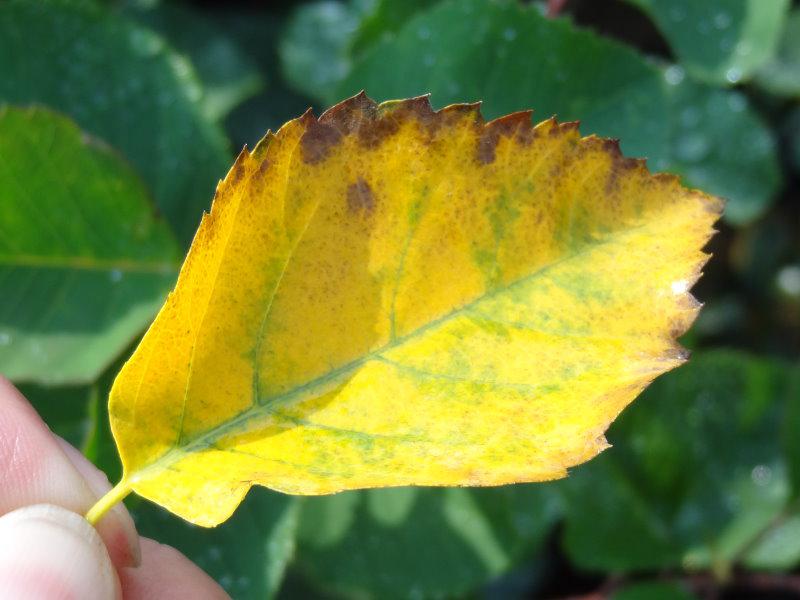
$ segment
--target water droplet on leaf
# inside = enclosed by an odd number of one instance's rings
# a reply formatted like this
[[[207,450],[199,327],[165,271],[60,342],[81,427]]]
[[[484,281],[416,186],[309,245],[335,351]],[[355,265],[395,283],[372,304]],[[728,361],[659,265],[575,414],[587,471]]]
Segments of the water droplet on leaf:
[[[736,83],[740,81],[742,77],[742,73],[740,68],[735,67],[730,67],[726,72],[725,76],[727,81],[731,83]]]
[[[673,65],[664,70],[664,77],[667,83],[671,85],[676,85],[682,82],[685,76],[685,72],[683,68],[677,65]]]
[[[713,21],[715,28],[720,30],[727,29],[732,23],[732,18],[730,14],[723,11],[718,13],[714,16]]]
[[[703,133],[696,132],[684,135],[677,141],[676,153],[680,159],[689,162],[699,162],[707,156],[710,150],[711,145],[707,137]]]

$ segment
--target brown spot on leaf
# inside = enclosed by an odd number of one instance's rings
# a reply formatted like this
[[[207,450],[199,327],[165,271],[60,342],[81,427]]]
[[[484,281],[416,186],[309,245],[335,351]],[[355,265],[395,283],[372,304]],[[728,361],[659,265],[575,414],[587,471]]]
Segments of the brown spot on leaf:
[[[515,112],[487,123],[478,139],[477,148],[477,158],[480,163],[487,164],[494,162],[496,147],[501,137],[506,137],[510,138],[516,136],[527,143],[532,139],[531,115],[532,110]]]
[[[377,104],[362,91],[358,94],[335,105],[323,113],[319,120],[320,123],[333,126],[344,136],[370,126],[377,118],[378,108]]]
[[[554,116],[547,120],[552,122],[552,127],[549,132],[549,135],[553,137],[569,135],[575,133],[576,135],[579,131],[580,121],[571,121],[560,123]]]
[[[384,116],[377,119],[368,125],[360,128],[358,132],[359,140],[360,144],[367,148],[373,148],[377,147],[386,139],[397,132],[399,129],[399,122],[390,116]]]
[[[680,185],[680,178],[676,175],[672,173],[658,172],[660,173],[655,173],[651,178],[658,183],[665,185]]]
[[[612,155],[612,162],[609,174],[606,181],[605,190],[606,194],[611,195],[617,192],[619,188],[619,180],[631,172],[644,166],[644,161],[640,159],[624,158],[620,152],[618,155]]]
[[[363,178],[359,177],[355,183],[349,185],[347,189],[347,201],[348,209],[353,213],[364,212],[368,214],[372,212],[375,206],[375,197],[368,183]]]
[[[244,173],[244,164],[249,156],[249,152],[247,146],[245,145],[237,157],[232,167],[228,176],[228,182],[232,185],[236,185],[241,179]]]
[[[387,105],[387,115],[392,114],[399,121],[407,120],[412,118],[417,120],[430,137],[434,135],[441,125],[441,120],[433,110],[430,103],[429,95],[425,95],[396,102]]]
[[[619,190],[620,181],[634,170],[646,170],[646,160],[637,158],[627,158],[622,154],[618,140],[610,138],[601,138],[593,135],[580,140],[579,144],[585,152],[603,152],[609,157],[610,163],[605,185],[605,194],[611,197],[612,203],[619,199],[615,195]]]
[[[313,121],[308,124],[306,130],[303,134],[300,141],[302,153],[303,161],[309,164],[315,164],[320,162],[326,158],[331,148],[339,143],[342,138],[342,134],[335,126],[317,121]]]
[[[579,119],[574,121],[570,121],[562,123],[559,126],[561,130],[565,133],[571,133],[573,132],[578,133],[580,125]]]
[[[242,163],[237,162],[232,169],[230,182],[232,186],[233,185],[237,184],[241,179],[244,172],[244,167]]]
[[[449,105],[437,112],[440,119],[447,125],[452,125],[464,120],[468,120],[477,125],[482,125],[484,122],[480,109],[481,103],[477,102],[474,103],[462,103]]]

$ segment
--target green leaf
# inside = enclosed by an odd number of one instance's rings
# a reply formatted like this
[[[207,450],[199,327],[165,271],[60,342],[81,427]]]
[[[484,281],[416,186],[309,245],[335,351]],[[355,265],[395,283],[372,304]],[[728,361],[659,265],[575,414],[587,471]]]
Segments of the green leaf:
[[[800,564],[800,438],[797,434],[800,429],[800,401],[790,403],[782,421],[782,435],[783,447],[788,459],[789,477],[794,494],[792,502],[749,547],[743,561],[748,568],[762,570],[789,570]],[[800,398],[800,368],[794,368],[788,387],[788,397]]]
[[[562,119],[580,119],[582,132],[620,138],[626,155],[647,156],[654,170],[672,170],[684,175],[688,183],[728,198],[726,218],[733,223],[745,223],[766,211],[780,183],[773,136],[751,109],[744,95],[716,90],[688,80],[679,67],[660,68],[623,45],[577,29],[564,20],[547,20],[534,8],[507,1],[466,0],[445,2],[413,18],[391,39],[379,43],[356,61],[350,74],[334,94],[340,97],[365,89],[371,95],[383,99],[432,93],[431,101],[438,106],[469,100],[483,100],[482,110],[489,118],[533,106],[541,116],[556,114]]]
[[[354,34],[350,43],[351,53],[356,56],[381,40],[389,38],[394,34],[412,17],[421,10],[432,6],[439,0],[405,0],[401,2],[394,0],[377,0],[373,8],[361,21]]]
[[[675,583],[657,582],[650,583],[640,583],[627,586],[621,590],[616,592],[611,596],[611,600],[693,600],[695,596],[686,591],[683,587]]]
[[[201,104],[206,115],[213,120],[221,119],[235,107],[260,91],[265,83],[255,63],[239,46],[235,40],[223,33],[214,21],[196,10],[191,10],[179,4],[161,4],[129,11],[130,16],[159,33],[178,51],[189,57],[203,85]]]
[[[513,566],[524,554],[537,549],[560,514],[560,504],[550,483],[477,489],[392,488],[340,493],[333,496],[308,498],[303,501],[299,534],[299,566],[324,590],[336,590],[352,597],[369,598],[451,597],[473,590]]]
[[[669,154],[661,168],[680,174],[690,185],[713,191],[728,200],[724,217],[730,224],[743,225],[758,219],[768,209],[781,183],[781,177],[776,158],[776,144],[772,133],[750,107],[747,98],[739,91],[724,91],[694,84],[688,81],[669,90],[669,111],[667,115],[669,132]]]
[[[91,420],[87,409],[92,391],[89,386],[72,386],[50,387],[31,384],[23,384],[18,387],[20,392],[25,396],[52,431],[63,438],[75,447],[81,447],[90,429]]]
[[[295,10],[282,36],[279,49],[282,69],[285,78],[291,86],[323,103],[328,103],[336,99],[336,90],[351,68],[353,60],[381,40],[390,39],[409,19],[420,11],[433,5],[438,0],[352,0],[348,2],[322,0],[318,2],[302,5]]]
[[[285,569],[294,552],[298,505],[297,498],[262,489],[253,491],[229,521],[212,530],[197,528],[175,517],[156,505],[143,501],[134,503],[130,509],[139,533],[175,547],[216,580],[236,600],[263,600],[273,597],[282,581]]]
[[[302,5],[297,8],[285,28],[279,46],[279,52],[284,79],[295,89],[318,99],[328,98],[349,71],[351,61],[349,51],[350,42],[366,9],[363,2],[339,2],[332,0]]]
[[[272,11],[259,10],[257,6],[232,8],[228,6],[209,13],[209,17],[213,19],[216,29],[234,40],[246,55],[254,60],[261,73],[278,74],[281,67],[278,52],[278,43],[290,17],[278,8]],[[240,148],[246,143],[252,148],[261,138],[265,129],[269,128],[275,131],[286,121],[303,112],[312,104],[312,100],[291,90],[283,79],[277,76],[269,78],[268,89],[238,105],[225,119],[224,126],[235,148]]]
[[[71,121],[47,109],[0,108],[0,316],[0,372],[13,380],[42,382],[52,384],[90,382],[138,335],[153,317],[175,277],[179,256],[177,245],[165,224],[153,216],[153,208],[140,181],[125,163],[105,145],[81,132]]]
[[[175,55],[155,33],[96,8],[52,2],[44,3],[7,2],[0,4],[0,100],[18,104],[43,103],[68,114],[86,131],[103,139],[122,152],[147,183],[156,202],[181,241],[188,244],[219,178],[225,174],[230,159],[225,139],[220,129],[203,118],[201,111],[202,92],[187,61]]]
[[[800,438],[797,434],[800,429],[800,403],[796,402],[790,404],[788,408],[781,432],[781,438],[784,450],[788,458],[790,480],[793,488],[800,497]],[[796,397],[800,397],[800,369],[794,369],[788,385],[790,394],[794,393]]]
[[[800,8],[795,8],[790,13],[785,22],[779,46],[775,56],[758,70],[754,81],[757,85],[770,93],[781,96],[800,97]]]
[[[680,62],[692,76],[699,80],[713,84],[724,85],[735,84],[750,78],[754,71],[774,55],[790,0],[628,0],[650,16],[668,40]]]
[[[724,575],[787,508],[791,493],[786,460],[777,432],[789,408],[800,401],[792,385],[793,370],[775,360],[760,360],[736,353],[719,351],[696,355],[686,366],[655,382],[637,405],[624,413],[607,434],[615,449],[576,471],[563,485],[569,499],[565,543],[569,556],[582,568],[623,571],[680,567],[690,570],[712,568]]]
[[[800,564],[800,514],[795,513],[780,520],[775,527],[770,528],[753,546],[746,555],[743,562],[748,568],[760,570],[770,570],[785,571],[790,570]]]

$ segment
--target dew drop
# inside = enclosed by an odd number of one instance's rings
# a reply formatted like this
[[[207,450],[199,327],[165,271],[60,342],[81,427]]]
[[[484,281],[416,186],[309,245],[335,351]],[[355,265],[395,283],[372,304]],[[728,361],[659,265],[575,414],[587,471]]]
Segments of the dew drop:
[[[736,512],[739,508],[741,504],[741,499],[734,494],[730,493],[722,495],[723,503],[730,512]]]
[[[762,487],[766,485],[770,482],[772,475],[772,469],[765,465],[758,465],[753,468],[751,474],[751,478],[753,482],[757,485]]]
[[[767,131],[763,130],[756,130],[749,136],[749,140],[745,144],[751,154],[759,156],[762,156],[773,151],[774,145],[773,140]]]
[[[666,170],[669,166],[669,161],[662,156],[654,161],[653,165],[656,172]]]
[[[791,265],[782,268],[778,273],[776,279],[777,286],[780,291],[785,294],[796,298],[800,298],[800,265]],[[2,343],[2,334],[0,334],[0,346]]]
[[[727,70],[725,75],[726,79],[729,83],[736,83],[740,81],[742,77],[742,73],[740,69],[736,67],[732,67]]]
[[[6,346],[11,344],[12,340],[12,336],[6,332],[0,332],[0,346]]]
[[[664,78],[667,83],[671,85],[675,85],[679,84],[683,81],[685,76],[685,72],[683,68],[677,65],[673,65],[664,70]]]
[[[679,6],[675,6],[670,9],[669,13],[670,19],[674,22],[678,23],[684,20],[686,16],[685,10]]]
[[[710,153],[711,145],[707,137],[703,133],[696,132],[686,134],[679,139],[677,143],[676,152],[679,158],[687,162],[698,162],[704,159]]]
[[[517,32],[514,28],[508,27],[510,28],[506,28],[503,32],[503,38],[508,41],[513,41],[517,36]]]
[[[220,548],[216,546],[211,546],[208,550],[208,556],[211,561],[217,561],[221,560],[223,554]]]
[[[147,31],[136,29],[130,32],[129,40],[134,51],[141,56],[146,57],[150,57],[158,53],[163,47],[163,43],[159,37]]]
[[[426,40],[430,39],[431,35],[431,30],[426,26],[421,26],[417,31],[417,37],[421,40]]]
[[[732,18],[730,14],[724,11],[717,13],[713,18],[714,27],[720,30],[727,29],[732,23]]]

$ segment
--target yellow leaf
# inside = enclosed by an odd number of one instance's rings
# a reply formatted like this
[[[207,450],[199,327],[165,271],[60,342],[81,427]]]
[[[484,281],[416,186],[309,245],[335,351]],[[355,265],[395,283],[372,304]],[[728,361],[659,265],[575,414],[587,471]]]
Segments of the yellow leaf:
[[[695,318],[699,306],[688,292],[707,258],[702,249],[722,208],[719,199],[682,187],[674,176],[649,174],[642,161],[623,158],[615,141],[579,136],[576,124],[547,120],[532,128],[528,111],[484,123],[476,105],[455,105],[433,113],[426,97],[376,104],[362,94],[331,108],[318,120],[310,112],[266,136],[252,152],[243,151],[217,191],[211,213],[204,217],[174,290],[134,354],[116,379],[110,400],[112,426],[124,466],[124,478],[113,494],[117,499],[131,489],[198,525],[211,526],[226,520],[254,483],[292,494],[324,494],[352,488],[409,485],[493,485],[558,478],[607,447],[603,433],[618,413],[654,378],[687,358],[675,340]]]

